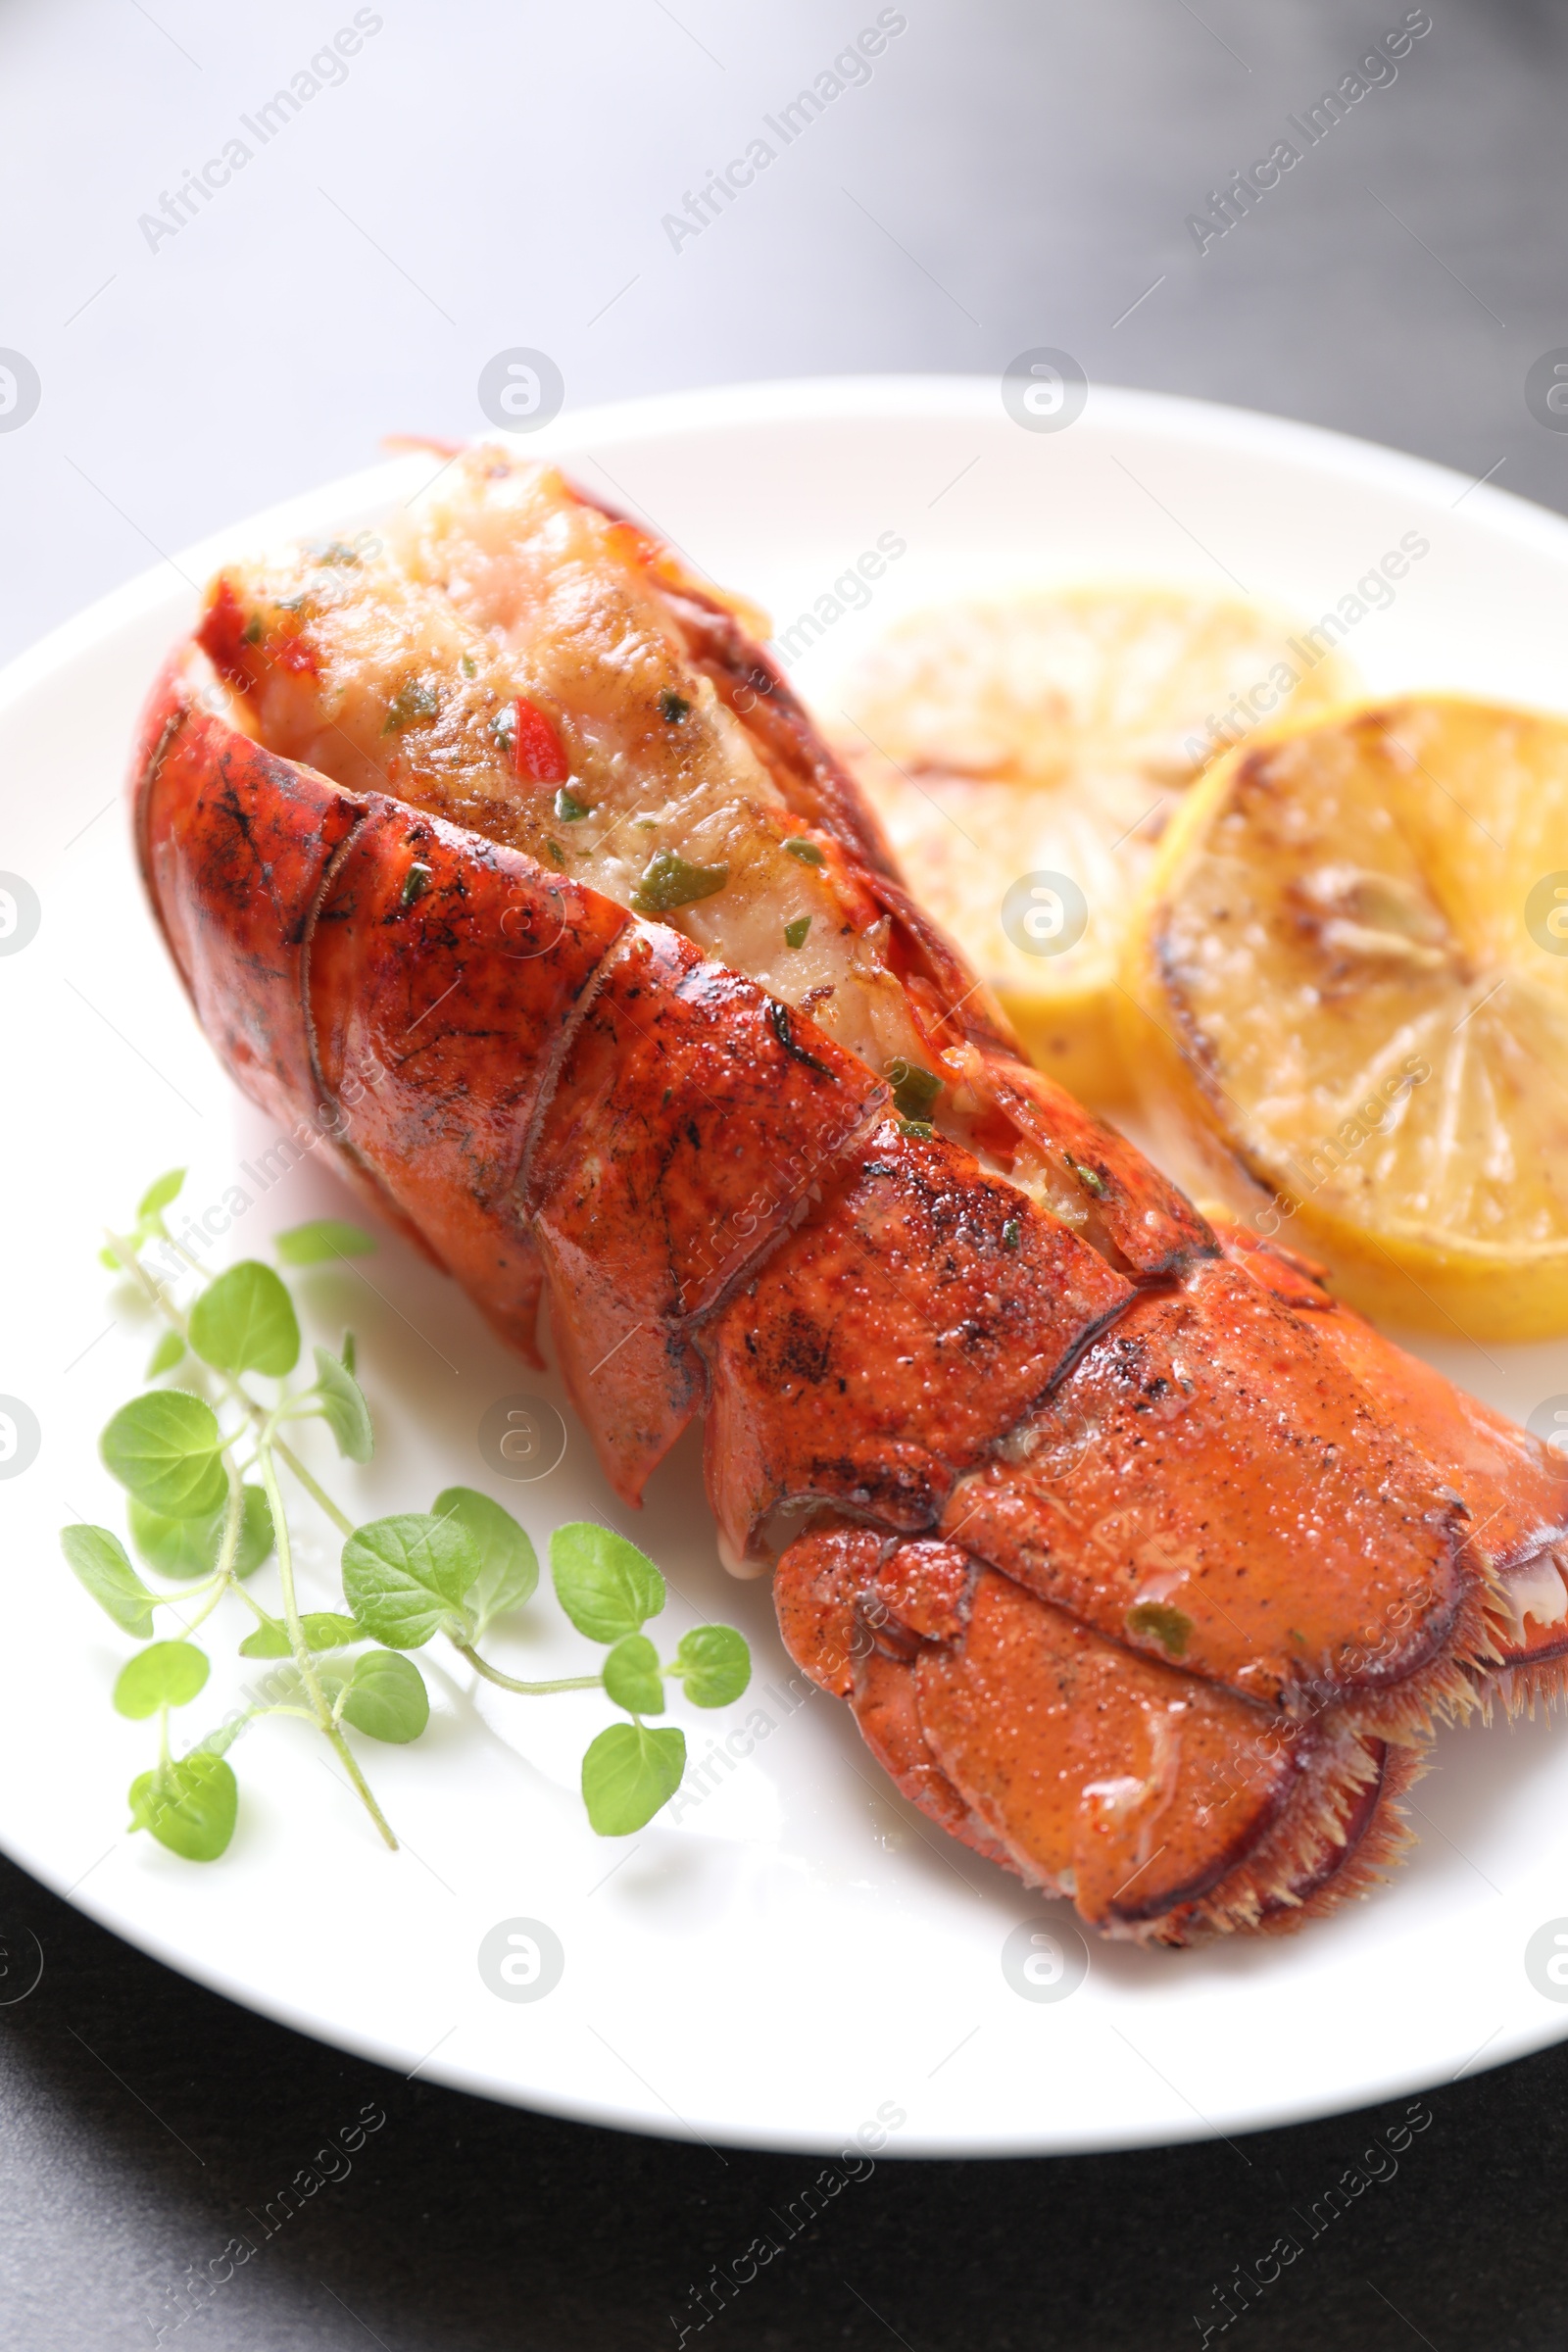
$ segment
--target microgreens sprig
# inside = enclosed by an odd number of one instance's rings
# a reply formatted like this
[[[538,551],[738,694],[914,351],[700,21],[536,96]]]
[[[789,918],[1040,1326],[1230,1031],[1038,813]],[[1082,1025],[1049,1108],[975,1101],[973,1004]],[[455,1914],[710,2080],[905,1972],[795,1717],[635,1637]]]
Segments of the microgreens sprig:
[[[130,1785],[131,1825],[189,1860],[214,1860],[227,1848],[237,1821],[238,1786],[226,1754],[242,1732],[264,1716],[301,1719],[328,1743],[387,1846],[397,1844],[346,1735],[405,1745],[424,1732],[430,1712],[425,1681],[408,1653],[444,1641],[487,1683],[528,1697],[598,1688],[630,1719],[600,1731],[582,1758],[581,1788],[592,1828],[610,1837],[640,1830],[677,1789],[686,1765],[684,1733],[646,1721],[664,1712],[666,1677],[698,1707],[722,1707],[742,1695],[751,1676],[749,1649],[735,1630],[710,1624],[687,1631],[666,1663],[642,1628],[664,1609],[666,1585],[658,1567],[624,1538],[591,1521],[557,1528],[549,1545],[555,1593],[573,1627],[608,1652],[597,1671],[541,1682],[508,1676],[478,1649],[492,1626],[523,1609],[538,1586],[538,1559],[527,1532],[494,1499],[463,1485],[445,1489],[428,1513],[401,1513],[356,1526],[298,1458],[280,1434],[288,1424],[320,1419],[349,1462],[369,1462],[375,1439],[349,1334],[338,1353],[314,1346],[315,1380],[290,1387],[303,1346],[295,1302],[278,1271],[249,1258],[214,1276],[170,1230],[165,1215],[184,1183],[177,1169],[147,1188],[129,1233],[108,1235],[102,1262],[130,1279],[166,1325],[146,1373],[154,1381],[195,1358],[216,1397],[183,1386],[151,1387],[113,1415],[99,1441],[103,1463],[127,1493],[128,1537],[144,1567],[176,1584],[173,1592],[149,1586],[113,1531],[84,1523],[62,1530],[64,1554],[79,1581],[121,1629],[145,1643],[119,1673],[112,1702],[124,1717],[157,1720],[158,1761]],[[238,1599],[252,1619],[238,1654],[276,1662],[258,1694],[178,1756],[171,1749],[170,1717],[207,1687],[211,1660],[190,1636],[228,1598]],[[343,1610],[301,1610],[280,1468],[314,1500],[342,1535]],[[373,1250],[372,1237],[344,1220],[318,1219],[274,1237],[284,1266],[307,1267]],[[275,1557],[277,1604],[265,1607],[247,1582]],[[183,1270],[203,1286],[185,1310],[172,1296],[169,1275]],[[179,1624],[177,1638],[152,1639],[160,1607]],[[246,1384],[257,1376],[277,1385],[269,1398]]]

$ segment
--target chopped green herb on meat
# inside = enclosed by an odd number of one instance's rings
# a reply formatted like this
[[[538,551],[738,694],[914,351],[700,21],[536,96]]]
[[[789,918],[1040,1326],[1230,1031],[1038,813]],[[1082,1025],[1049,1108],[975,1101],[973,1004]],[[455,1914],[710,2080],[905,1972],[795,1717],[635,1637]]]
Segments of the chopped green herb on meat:
[[[728,863],[707,866],[696,864],[670,849],[658,852],[643,872],[632,902],[639,912],[654,915],[663,914],[721,891],[729,881]]]

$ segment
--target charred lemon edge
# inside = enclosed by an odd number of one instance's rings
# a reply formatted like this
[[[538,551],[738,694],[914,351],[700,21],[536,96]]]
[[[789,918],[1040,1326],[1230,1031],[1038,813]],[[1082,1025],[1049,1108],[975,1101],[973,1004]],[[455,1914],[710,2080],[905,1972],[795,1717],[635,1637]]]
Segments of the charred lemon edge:
[[[1374,1226],[1312,1194],[1298,1199],[1257,1136],[1247,1133],[1202,1049],[1182,1034],[1183,1017],[1160,969],[1161,916],[1225,805],[1244,761],[1278,743],[1337,727],[1405,705],[1447,706],[1544,721],[1568,735],[1568,715],[1448,689],[1403,691],[1344,701],[1298,719],[1288,717],[1257,730],[1222,757],[1194,784],[1172,820],[1129,918],[1114,995],[1116,1031],[1135,1101],[1155,1129],[1161,1157],[1182,1163],[1177,1173],[1209,1187],[1252,1225],[1326,1261],[1338,1292],[1377,1321],[1401,1324],[1451,1339],[1532,1342],[1568,1336],[1568,1236],[1555,1243],[1498,1245],[1394,1215]]]

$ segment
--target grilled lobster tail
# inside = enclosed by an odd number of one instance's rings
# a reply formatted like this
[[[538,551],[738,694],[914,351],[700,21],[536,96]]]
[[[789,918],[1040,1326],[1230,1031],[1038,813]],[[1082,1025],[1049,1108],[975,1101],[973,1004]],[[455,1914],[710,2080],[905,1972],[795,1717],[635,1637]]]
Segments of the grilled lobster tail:
[[[1396,1805],[1436,1715],[1475,1705],[1478,1673],[1534,1640],[1537,1678],[1552,1643],[1510,1624],[1500,1577],[1532,1579],[1538,1612],[1568,1522],[1568,1479],[1556,1459],[1466,1401],[1336,1306],[1302,1263],[1221,1235],[1137,1152],[1023,1061],[985,992],[899,885],[873,821],[768,658],[660,544],[545,471],[485,447],[460,461],[395,548],[309,550],[216,582],[198,641],[172,662],[150,703],[131,777],[139,852],[152,903],[203,1026],[235,1078],[272,1116],[323,1129],[353,1183],[467,1290],[503,1337],[533,1360],[542,1296],[564,1380],[616,1494],[630,1503],[688,1423],[705,1417],[707,1483],[730,1566],[776,1564],[779,1625],[797,1662],[852,1705],[867,1741],[906,1793],[943,1827],[1113,1934],[1176,1943],[1218,1930],[1291,1925],[1365,1883],[1404,1837]],[[1420,1410],[1385,1409],[1394,1361],[1422,1389]],[[1475,1540],[1495,1496],[1507,1486],[1506,1544]]]

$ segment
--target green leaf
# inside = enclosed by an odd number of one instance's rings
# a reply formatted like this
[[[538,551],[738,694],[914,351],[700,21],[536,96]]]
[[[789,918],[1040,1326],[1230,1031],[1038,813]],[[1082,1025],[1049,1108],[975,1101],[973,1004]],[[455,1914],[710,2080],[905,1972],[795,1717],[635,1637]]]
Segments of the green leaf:
[[[199,1751],[137,1778],[130,1787],[131,1830],[148,1830],[163,1845],[184,1858],[194,1861],[214,1861],[225,1850],[232,1837],[237,1813],[237,1785],[230,1765],[215,1753]]]
[[[307,1612],[302,1615],[301,1624],[308,1649],[314,1653],[333,1650],[365,1638],[363,1630],[354,1619],[339,1612]],[[239,1645],[239,1654],[251,1657],[273,1658],[289,1656],[293,1652],[286,1625],[279,1619],[267,1618]]]
[[[341,1454],[357,1463],[368,1463],[373,1454],[374,1441],[368,1406],[350,1369],[318,1344],[314,1350],[322,1414],[332,1432]]]
[[[146,1377],[153,1380],[181,1362],[186,1350],[184,1341],[176,1331],[169,1330],[159,1341],[148,1363]]]
[[[149,1509],[134,1497],[127,1508],[131,1539],[139,1555],[162,1575],[186,1580],[208,1574],[217,1563],[226,1517],[226,1504],[209,1518],[175,1519]],[[242,1577],[253,1572],[270,1553],[273,1542],[270,1514],[264,1489],[254,1484],[243,1488],[242,1513],[233,1572]]]
[[[751,1679],[751,1656],[745,1640],[733,1627],[710,1625],[692,1629],[682,1636],[670,1670],[681,1679],[687,1699],[697,1706],[710,1708],[729,1704],[743,1693]]]
[[[641,1724],[617,1723],[597,1736],[582,1760],[581,1788],[592,1828],[601,1836],[625,1836],[641,1829],[677,1789],[685,1769],[686,1746],[683,1734],[675,1728],[651,1729]]]
[[[353,1332],[345,1332],[340,1353],[340,1360],[345,1370],[352,1376],[357,1378],[356,1342]]]
[[[183,1185],[186,1173],[184,1167],[166,1172],[154,1181],[144,1194],[138,1205],[137,1213],[138,1221],[146,1221],[160,1214],[178,1195]]]
[[[603,1672],[605,1690],[614,1704],[637,1716],[663,1713],[665,1701],[657,1649],[645,1635],[635,1634],[623,1638],[608,1653]]]
[[[286,1628],[280,1621],[270,1618],[258,1625],[238,1645],[240,1655],[257,1658],[280,1658],[291,1655],[291,1645]]]
[[[181,1390],[150,1391],[122,1408],[110,1421],[100,1442],[101,1456],[113,1476],[150,1508],[172,1517],[194,1518],[211,1516],[225,1500],[226,1481],[219,1455],[223,1442],[215,1413],[205,1401]]]
[[[147,1640],[154,1632],[152,1611],[157,1598],[139,1579],[121,1542],[111,1531],[88,1524],[75,1524],[61,1530],[62,1547],[69,1565],[85,1589],[119,1626],[138,1639]]]
[[[273,1269],[257,1260],[242,1260],[216,1279],[196,1299],[189,1320],[190,1347],[206,1363],[233,1375],[252,1370],[274,1376],[287,1375],[299,1360],[300,1332],[293,1304],[285,1286]]]
[[[124,1274],[125,1268],[117,1250],[106,1244],[99,1249],[98,1255],[99,1263],[112,1273]]]
[[[132,1496],[127,1512],[131,1541],[141,1558],[162,1575],[178,1579],[192,1579],[209,1573],[215,1564],[224,1519],[223,1511],[198,1519],[177,1519],[152,1510]]]
[[[478,1545],[462,1520],[404,1513],[366,1524],[346,1540],[342,1557],[343,1585],[350,1606],[364,1631],[392,1650],[419,1648],[445,1627],[454,1627],[465,1640],[472,1637],[472,1619],[461,1604],[482,1567]]]
[[[664,1607],[665,1582],[655,1564],[629,1541],[597,1523],[579,1522],[561,1527],[552,1536],[550,1549],[553,1577],[558,1597],[571,1623],[590,1639],[610,1644],[634,1632]]]
[[[793,950],[797,950],[804,946],[811,925],[811,916],[808,914],[794,919],[784,926],[784,935],[787,946]]]
[[[303,1613],[301,1623],[308,1648],[313,1652],[332,1650],[365,1639],[364,1631],[354,1618],[340,1612],[322,1611]]]
[[[205,1652],[187,1641],[175,1640],[154,1642],[126,1662],[116,1682],[112,1701],[118,1712],[134,1720],[146,1719],[164,1705],[182,1706],[198,1695],[209,1678],[210,1664]]]
[[[335,1218],[322,1218],[307,1222],[273,1236],[273,1247],[279,1258],[290,1266],[306,1266],[373,1252],[377,1246],[374,1237],[355,1224]]]
[[[482,1561],[479,1575],[464,1597],[476,1618],[478,1634],[482,1634],[494,1619],[525,1604],[537,1586],[538,1564],[534,1546],[526,1533],[504,1507],[482,1493],[461,1486],[442,1491],[432,1506],[437,1517],[456,1519],[472,1536]]]
[[[429,1719],[429,1701],[422,1678],[410,1660],[382,1648],[367,1652],[357,1662],[341,1710],[343,1718],[366,1735],[384,1742],[405,1743],[418,1738]]]

